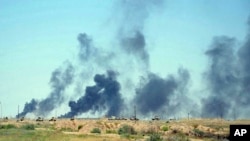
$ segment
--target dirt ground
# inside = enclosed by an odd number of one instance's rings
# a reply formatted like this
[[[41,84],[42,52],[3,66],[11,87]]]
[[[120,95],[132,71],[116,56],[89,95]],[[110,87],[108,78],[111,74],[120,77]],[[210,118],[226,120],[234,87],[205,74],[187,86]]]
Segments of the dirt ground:
[[[201,141],[205,138],[226,138],[229,134],[229,126],[232,124],[250,124],[250,120],[241,120],[231,121],[220,119],[191,119],[173,120],[169,121],[165,120],[154,121],[138,120],[140,121],[122,120],[108,120],[109,119],[105,118],[100,119],[77,119],[73,120],[67,119],[58,119],[55,121],[49,121],[47,120],[40,122],[30,119],[26,119],[22,122],[14,120],[9,120],[0,124],[14,124],[18,127],[24,124],[30,124],[41,125],[35,129],[37,130],[60,130],[65,134],[88,135],[92,135],[91,131],[95,128],[99,128],[101,130],[101,134],[97,135],[101,138],[99,139],[107,138],[110,140],[121,137],[117,134],[117,130],[124,125],[128,125],[133,126],[136,131],[141,133],[145,138],[147,133],[154,133],[152,132],[160,133],[163,137],[167,137],[172,135],[176,133],[181,133],[185,135],[193,141]],[[168,130],[163,130],[164,126],[168,127]],[[118,140],[123,140],[122,138]]]

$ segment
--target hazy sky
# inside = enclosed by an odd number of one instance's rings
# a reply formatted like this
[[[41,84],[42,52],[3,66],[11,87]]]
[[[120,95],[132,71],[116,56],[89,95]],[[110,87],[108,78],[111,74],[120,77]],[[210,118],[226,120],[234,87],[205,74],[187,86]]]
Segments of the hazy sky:
[[[52,72],[62,64],[66,60],[73,60],[77,58],[77,49],[78,45],[77,36],[80,33],[85,32],[93,38],[97,47],[112,50],[115,46],[117,42],[115,38],[118,22],[116,13],[118,9],[116,6],[117,0],[109,0],[105,1],[97,0],[62,0],[58,1],[44,0],[40,1],[36,0],[0,0],[0,100],[2,104],[4,116],[16,116],[18,104],[21,110],[26,102],[33,98],[40,99],[44,98],[51,92],[49,82]],[[208,48],[214,36],[226,35],[230,37],[235,37],[239,42],[244,41],[247,31],[247,20],[250,15],[250,4],[249,0],[170,0],[166,0],[163,5],[150,11],[144,26],[144,32],[147,45],[146,47],[150,55],[150,70],[162,76],[166,76],[170,73],[175,73],[180,66],[188,69],[191,75],[192,89],[193,95],[198,96],[197,93],[202,91],[201,79],[202,74],[206,68],[208,61],[204,53]]]

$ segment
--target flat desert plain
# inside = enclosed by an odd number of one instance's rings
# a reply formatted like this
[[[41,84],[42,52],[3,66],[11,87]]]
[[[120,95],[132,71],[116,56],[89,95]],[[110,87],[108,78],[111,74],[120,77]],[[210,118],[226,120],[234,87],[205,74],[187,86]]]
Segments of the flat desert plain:
[[[137,121],[127,120],[108,120],[106,117],[101,119],[76,119],[72,120],[68,119],[58,119],[55,121],[43,120],[45,121],[37,121],[33,119],[25,119],[22,121],[18,121],[15,119],[1,120],[0,125],[0,141],[127,141],[131,140],[136,141],[226,141],[229,134],[229,126],[236,124],[250,124],[250,120],[237,120],[231,121],[220,119],[192,119],[170,120],[141,120]]]

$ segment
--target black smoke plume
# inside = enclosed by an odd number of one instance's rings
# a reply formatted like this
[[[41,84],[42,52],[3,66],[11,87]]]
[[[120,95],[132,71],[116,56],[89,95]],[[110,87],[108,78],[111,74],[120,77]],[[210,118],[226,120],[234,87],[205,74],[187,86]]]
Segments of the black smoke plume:
[[[209,88],[210,94],[208,97],[202,100],[203,105],[202,110],[202,116],[207,117],[226,117],[230,114],[230,110],[233,104],[231,99],[236,96],[238,92],[238,82],[239,84],[238,78],[239,72],[237,69],[237,60],[234,49],[235,45],[235,39],[224,36],[219,37],[215,37],[211,46],[211,48],[204,53],[210,58],[210,65],[208,71],[204,74],[207,86]]]
[[[86,87],[85,92],[85,94],[76,101],[71,101],[69,102],[70,112],[69,112],[62,116],[63,117],[72,117],[89,111],[92,112],[107,110],[106,115],[109,116],[117,116],[119,115],[123,105],[123,100],[120,93],[119,94],[120,89],[120,85],[118,81],[116,79],[116,73],[113,71],[107,71],[107,75],[101,74],[96,74],[94,78],[95,85]]]
[[[33,99],[29,102],[26,102],[24,107],[23,112],[20,113],[16,116],[17,118],[20,117],[18,118],[23,117],[28,113],[30,113],[36,110],[38,103],[35,99]]]
[[[102,49],[95,46],[95,43],[93,39],[86,33],[80,33],[77,38],[79,43],[78,54],[78,60],[80,64],[81,75],[82,74],[84,74],[88,76],[90,75],[91,77],[93,74],[93,70],[98,69],[96,68],[101,68],[105,70],[110,70],[108,69],[112,68],[112,63],[111,63],[114,59],[115,53],[111,51],[102,50]],[[80,75],[81,79],[86,79],[86,77],[81,77]],[[105,63],[102,62],[106,61],[105,62]],[[87,67],[84,66],[89,66]],[[89,71],[91,72],[88,72]]]
[[[126,53],[132,54],[132,53],[139,57],[140,59],[145,61],[147,64],[149,61],[149,55],[145,48],[145,44],[146,45],[144,36],[140,31],[136,31],[134,36],[121,39],[121,46],[128,52]]]
[[[169,110],[169,107],[174,107],[176,108],[171,110],[172,114],[176,111],[181,109],[183,105],[180,103],[189,103],[184,101],[189,101],[185,94],[187,94],[186,88],[189,81],[190,76],[188,71],[185,69],[180,68],[178,72],[178,77],[173,77],[175,76],[171,75],[164,79],[157,75],[152,73],[148,75],[148,77],[145,83],[141,87],[136,90],[136,94],[134,102],[138,108],[140,114],[147,115],[151,113],[156,113],[162,111],[164,111],[164,108]],[[176,100],[173,103],[172,100]],[[184,105],[187,106],[189,105]]]
[[[24,116],[28,113],[32,113],[33,112],[37,114],[38,115],[43,116],[47,115],[53,110],[59,106],[64,102],[64,92],[67,87],[72,83],[74,75],[74,68],[70,63],[66,63],[64,67],[63,68],[59,68],[52,72],[50,82],[52,89],[52,90],[48,97],[40,101],[37,101],[33,99],[32,100],[30,103],[26,103],[23,112],[18,116]]]
[[[39,102],[38,114],[41,115],[45,114],[45,115],[50,112],[62,103],[64,102],[64,92],[67,87],[72,83],[74,74],[74,68],[71,64],[67,64],[65,68],[61,68],[57,69],[53,72],[51,77],[50,82],[52,89],[52,91],[49,96],[45,99]]]
[[[116,16],[119,16],[118,21],[120,24],[118,28],[118,36],[117,36],[120,43],[121,48],[125,50],[128,53],[133,55],[143,61],[143,65],[147,68],[149,64],[149,55],[147,50],[146,47],[145,37],[143,31],[145,25],[145,21],[148,17],[150,12],[153,8],[158,8],[163,4],[163,0],[121,0],[119,4],[119,9],[117,13],[116,11]]]
[[[174,93],[174,91],[177,87],[177,84],[174,78],[170,76],[169,78],[165,80],[166,79],[161,78],[158,76],[154,74],[150,74],[149,77],[149,81],[141,88],[136,91],[136,96],[135,101],[139,111],[143,114],[145,114],[156,111],[169,103],[171,95],[175,94]]]
[[[246,40],[242,47],[240,48],[238,52],[239,60],[240,67],[242,71],[241,72],[241,77],[240,75],[241,81],[241,89],[240,93],[238,97],[239,97],[239,102],[238,100],[239,105],[245,107],[247,109],[249,108],[250,104],[250,18],[249,16],[248,23],[248,35],[246,36]]]
[[[77,39],[78,39],[80,45],[79,50],[79,59],[83,61],[84,60],[88,60],[88,59],[91,54],[93,49],[92,40],[86,33],[81,33],[79,34]]]

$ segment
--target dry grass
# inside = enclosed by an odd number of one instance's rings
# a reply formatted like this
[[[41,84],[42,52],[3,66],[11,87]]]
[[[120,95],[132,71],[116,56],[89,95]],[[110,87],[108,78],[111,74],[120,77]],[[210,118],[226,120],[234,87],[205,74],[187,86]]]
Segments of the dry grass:
[[[130,140],[130,138],[124,138],[117,134],[118,129],[124,125],[128,125],[133,127],[140,137],[139,141],[140,140],[146,140],[150,134],[154,133],[158,133],[165,139],[174,135],[182,134],[186,136],[193,141],[205,140],[214,139],[220,137],[226,137],[229,132],[229,124],[249,124],[250,120],[246,120],[228,121],[220,119],[196,119],[172,121],[168,123],[165,121],[138,121],[136,122],[128,120],[126,121],[118,120],[120,121],[103,119],[95,120],[88,120],[78,119],[71,121],[68,119],[60,119],[55,122],[43,121],[45,122],[37,122],[33,120],[26,120],[22,122],[16,122],[16,120],[10,120],[7,122],[0,122],[0,125],[4,125],[11,124],[15,125],[17,129],[0,129],[0,141],[23,140],[28,141],[34,139],[44,141],[49,140],[58,141],[56,140],[75,141],[81,140],[92,141],[104,141],[106,140],[111,141],[115,141],[119,140],[123,141]],[[23,132],[21,127],[28,124],[34,124],[36,130],[32,131],[27,131]],[[95,128],[101,129],[101,134],[92,134],[91,131]],[[168,127],[168,130],[162,130],[163,127]]]

